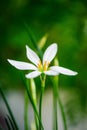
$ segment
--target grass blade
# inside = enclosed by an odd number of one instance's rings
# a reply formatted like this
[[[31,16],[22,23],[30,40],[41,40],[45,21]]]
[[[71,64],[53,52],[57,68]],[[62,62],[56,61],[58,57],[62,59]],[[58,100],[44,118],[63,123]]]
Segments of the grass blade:
[[[11,130],[12,129],[11,126],[8,121],[6,117],[5,120],[5,121],[8,128],[8,130]]]
[[[20,130],[19,129],[16,122],[12,112],[6,98],[0,86],[0,93],[3,99],[8,111],[10,115],[12,120],[13,120],[16,130]]]
[[[15,130],[16,129],[13,123],[13,122],[9,116],[7,114],[7,117],[11,125],[12,129],[13,130]]]
[[[35,48],[37,48],[35,49],[39,52],[41,59],[42,57],[42,52],[38,46],[33,34],[32,33],[27,23],[25,22],[24,21],[24,25],[27,32],[32,43],[34,47]]]

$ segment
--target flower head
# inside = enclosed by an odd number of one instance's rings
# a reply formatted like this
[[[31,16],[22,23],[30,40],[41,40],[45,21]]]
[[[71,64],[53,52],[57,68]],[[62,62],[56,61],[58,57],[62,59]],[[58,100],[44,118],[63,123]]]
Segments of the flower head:
[[[52,75],[54,76],[59,74],[60,73],[66,75],[70,75],[70,76],[72,75],[73,76],[77,74],[78,73],[71,70],[67,69],[63,67],[57,66],[53,66],[49,67],[50,64],[53,59],[56,55],[58,47],[56,43],[54,43],[50,45],[46,50],[43,56],[43,60],[41,61],[37,54],[31,49],[26,45],[26,52],[27,58],[33,63],[29,63],[18,61],[8,59],[8,61],[11,65],[20,70],[32,70],[32,72],[31,72],[27,74],[26,73],[26,78],[34,78],[42,74],[43,73],[46,75]]]

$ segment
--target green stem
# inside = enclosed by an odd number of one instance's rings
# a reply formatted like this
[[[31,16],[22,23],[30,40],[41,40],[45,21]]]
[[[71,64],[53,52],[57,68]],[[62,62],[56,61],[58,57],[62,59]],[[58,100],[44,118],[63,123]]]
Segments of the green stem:
[[[38,119],[43,130],[44,130],[43,125],[42,127],[42,123],[39,117],[36,106],[35,105],[33,102],[29,92],[26,86],[26,90],[30,101],[33,107],[35,113]]]
[[[66,116],[65,115],[64,109],[60,97],[59,97],[59,91],[58,91],[58,77],[55,77],[54,81],[52,80],[53,81],[53,94],[55,95],[53,96],[53,101],[54,101],[54,125],[53,125],[53,128],[55,130],[55,129],[58,130],[58,126],[57,126],[57,99],[58,99],[59,105],[61,110],[62,118],[63,119],[63,123],[64,123],[64,130],[67,130],[67,121],[66,121]],[[56,126],[55,123],[56,123]],[[56,98],[57,98],[57,99]]]
[[[42,123],[42,100],[43,94],[43,90],[41,90],[40,98],[39,107],[39,116]],[[41,130],[41,124],[39,129]]]
[[[53,122],[53,130],[58,130],[58,116],[57,118],[58,114],[58,110],[56,109],[58,109],[57,104],[58,106],[57,102],[58,96],[58,77],[55,77],[53,81],[52,79],[53,83],[53,105],[54,103],[53,108],[53,117],[54,115]]]
[[[53,130],[58,130],[58,123],[57,120],[58,122],[58,118],[57,115],[58,117],[57,105],[57,101],[55,97],[54,97],[53,101],[54,99],[54,119],[53,117],[54,121]]]
[[[34,110],[35,114],[38,119],[38,121],[39,121],[42,128],[42,130],[44,130],[44,128],[41,121],[40,120],[38,112],[36,106],[33,101],[32,96],[31,98],[31,94],[28,89],[28,84],[27,86],[26,80],[22,72],[22,77],[23,83],[25,87],[28,97],[28,98],[30,101]]]
[[[58,96],[59,103],[62,115],[64,126],[64,130],[67,130],[67,125],[66,118],[64,110],[60,97]]]
[[[46,79],[45,74],[42,78],[41,76],[41,91],[39,104],[39,117],[41,122],[42,122],[42,102],[43,96],[45,85],[45,77]],[[41,130],[41,124],[39,121],[39,130]]]
[[[30,90],[32,99],[37,109],[37,103],[36,90],[36,86],[34,80],[35,79],[30,79]],[[34,119],[36,127],[36,130],[38,130],[38,119],[34,110]]]
[[[25,93],[25,98],[24,111],[24,124],[25,130],[28,130],[28,96],[26,91]]]
[[[34,111],[34,116],[36,128],[36,130],[38,130],[38,119],[35,112]]]
[[[6,106],[10,115],[12,120],[13,120],[15,127],[16,130],[20,130],[19,129],[16,122],[12,112],[9,105],[3,92],[0,86],[0,92]]]

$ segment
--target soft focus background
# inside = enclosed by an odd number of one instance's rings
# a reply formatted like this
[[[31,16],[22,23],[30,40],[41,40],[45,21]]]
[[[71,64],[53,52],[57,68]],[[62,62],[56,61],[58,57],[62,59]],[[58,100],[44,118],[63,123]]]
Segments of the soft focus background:
[[[26,57],[26,53],[25,46],[27,44],[34,50],[38,53],[35,46],[32,43],[31,34],[38,44],[39,40],[45,35],[48,37],[46,43],[42,49],[43,52],[47,46],[54,42],[58,43],[59,48],[57,55],[58,60],[60,65],[78,72],[78,75],[74,77],[65,76],[60,74],[59,81],[59,86],[60,96],[66,112],[69,130],[87,130],[87,124],[86,126],[87,118],[87,63],[87,4],[86,0],[36,0],[38,1],[30,0],[4,0],[0,2],[0,84],[2,85],[10,104],[16,115],[17,111],[23,109],[20,105],[23,101],[18,103],[17,98],[13,98],[15,91],[21,93],[22,97],[21,99],[19,93],[18,99],[22,100],[24,93],[24,87],[21,79],[20,72],[10,65],[7,61],[8,58],[23,61],[28,61]],[[46,85],[46,90],[51,89],[50,79],[48,77]],[[37,84],[41,84],[38,78],[36,80]],[[0,108],[4,108],[2,106],[3,103],[0,102]],[[19,125],[20,127],[20,120],[18,117]],[[45,108],[48,103],[43,106]],[[47,94],[50,95],[50,90]],[[18,114],[21,116],[21,113]],[[50,130],[49,128],[46,129]],[[50,97],[49,100],[50,103]]]

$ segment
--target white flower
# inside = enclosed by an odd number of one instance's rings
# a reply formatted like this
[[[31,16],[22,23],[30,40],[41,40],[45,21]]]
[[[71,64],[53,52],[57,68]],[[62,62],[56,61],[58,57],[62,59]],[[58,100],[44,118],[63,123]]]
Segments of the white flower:
[[[34,78],[42,74],[43,73],[47,75],[52,75],[54,76],[59,74],[60,73],[66,75],[70,75],[70,76],[72,75],[73,76],[77,74],[78,73],[71,70],[67,69],[63,67],[57,66],[53,66],[49,67],[50,63],[53,59],[55,56],[57,52],[57,45],[58,44],[54,43],[50,45],[46,50],[43,56],[43,60],[41,63],[41,61],[37,54],[31,49],[26,45],[26,52],[27,58],[34,64],[23,62],[17,61],[8,59],[8,61],[11,65],[20,70],[32,70],[32,72],[31,72],[27,74],[26,73],[26,78]]]

